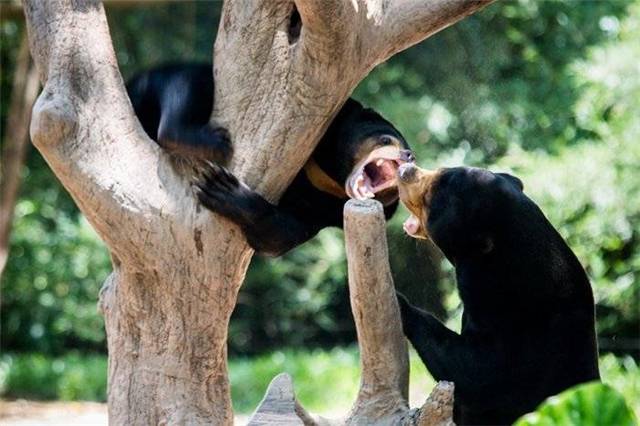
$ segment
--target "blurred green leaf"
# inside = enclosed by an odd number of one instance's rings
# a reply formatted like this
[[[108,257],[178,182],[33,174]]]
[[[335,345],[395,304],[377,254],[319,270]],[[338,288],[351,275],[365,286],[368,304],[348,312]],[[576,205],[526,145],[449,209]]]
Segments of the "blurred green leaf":
[[[537,410],[522,417],[513,426],[633,426],[637,425],[634,415],[622,396],[615,390],[608,385],[597,382],[593,382],[577,386],[547,399]]]

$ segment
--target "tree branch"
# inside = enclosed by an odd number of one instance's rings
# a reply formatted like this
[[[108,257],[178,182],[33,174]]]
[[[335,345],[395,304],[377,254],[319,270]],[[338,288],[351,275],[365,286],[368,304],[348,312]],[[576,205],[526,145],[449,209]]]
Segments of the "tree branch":
[[[441,0],[434,2],[411,0],[396,0],[390,4],[385,0],[326,1],[315,0],[295,0],[280,0],[268,2],[225,2],[215,49],[214,75],[217,79],[213,119],[230,129],[236,148],[247,155],[234,158],[232,168],[237,175],[272,201],[277,200],[311,153],[317,141],[354,87],[373,67],[393,54],[453,23],[491,1]],[[292,40],[288,33],[292,15],[296,7],[302,19],[300,37]],[[257,125],[265,122],[273,123],[269,126]]]
[[[230,129],[235,148],[246,155],[233,157],[232,168],[237,175],[272,201],[277,200],[306,161],[327,126],[361,75],[353,72],[342,74],[349,62],[338,64],[334,59],[335,51],[327,50],[320,40],[310,35],[314,32],[304,26],[308,19],[307,11],[302,12],[303,26],[299,38],[291,40],[288,33],[291,16],[294,10],[293,1],[279,1],[225,2],[215,46],[214,73],[216,80],[214,120]]]
[[[295,0],[295,4],[299,11],[302,18],[303,24],[307,31],[315,37],[320,37],[325,39],[333,39],[332,44],[336,44],[350,34],[353,35],[354,31],[347,31],[342,24],[345,22],[354,22],[358,13],[358,6],[356,2],[348,1],[304,0]]]
[[[379,51],[383,53],[378,62],[382,62],[397,53],[429,37],[439,31],[474,13],[485,6],[493,2],[495,0],[391,0],[387,6],[381,8],[380,26],[385,29],[376,33],[380,35],[377,41]]]
[[[407,346],[402,329],[399,310],[389,264],[387,243],[385,231],[386,223],[382,206],[379,202],[349,200],[345,206],[345,240],[348,264],[349,285],[352,310],[356,326],[361,355],[361,383],[358,397],[349,418],[370,422],[389,416],[407,409],[409,364]]]
[[[143,253],[151,253],[146,242],[154,243],[169,234],[166,219],[195,214],[196,203],[185,196],[180,204],[173,195],[176,190],[185,191],[186,184],[169,172],[169,166],[157,145],[148,138],[135,118],[123,85],[111,43],[103,8],[99,1],[73,1],[51,0],[46,2],[34,1],[25,4],[31,49],[44,89],[34,107],[31,129],[32,140],[100,235],[114,252],[122,258],[137,254],[144,265],[147,261]],[[158,234],[158,238],[144,241],[132,241],[131,236],[139,234],[142,229],[148,235]]]

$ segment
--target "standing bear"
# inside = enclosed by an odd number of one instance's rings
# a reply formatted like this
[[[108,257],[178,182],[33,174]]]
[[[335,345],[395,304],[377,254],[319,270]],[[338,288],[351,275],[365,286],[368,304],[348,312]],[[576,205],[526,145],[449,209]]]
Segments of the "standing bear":
[[[398,184],[401,200],[412,213],[403,228],[411,237],[432,239],[455,268],[458,291],[464,307],[460,334],[450,330],[430,314],[411,305],[403,296],[399,295],[404,332],[435,379],[451,381],[455,383],[454,420],[457,424],[511,424],[520,416],[535,409],[544,399],[576,384],[599,379],[593,296],[589,281],[577,258],[533,201],[524,194],[522,182],[513,176],[474,168],[453,168],[428,171],[411,164],[400,166]]]

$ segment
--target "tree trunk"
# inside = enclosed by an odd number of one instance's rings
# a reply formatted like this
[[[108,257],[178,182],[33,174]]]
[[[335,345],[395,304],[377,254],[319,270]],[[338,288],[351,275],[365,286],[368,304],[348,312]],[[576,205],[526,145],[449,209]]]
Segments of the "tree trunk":
[[[32,108],[38,93],[39,85],[38,76],[30,56],[27,36],[24,34],[17,57],[11,99],[5,131],[0,170],[1,175],[0,188],[0,275],[1,278],[8,257],[9,245],[9,240],[14,211],[20,187],[20,176],[24,162],[28,145],[29,129]]]
[[[31,49],[44,89],[34,107],[31,131],[34,143],[112,252],[113,271],[102,289],[99,302],[105,317],[109,351],[109,420],[113,425],[184,424],[231,424],[233,419],[228,382],[226,341],[229,318],[252,253],[238,227],[199,207],[188,178],[175,173],[165,153],[146,136],[134,115],[117,66],[102,5],[90,0],[32,0],[24,2]],[[235,150],[230,169],[269,200],[276,201],[308,158],[326,127],[354,87],[377,63],[476,10],[488,1],[351,0],[255,0],[225,2],[214,50],[215,102],[212,119],[230,129]],[[299,37],[289,30],[291,19],[297,8],[303,25]]]

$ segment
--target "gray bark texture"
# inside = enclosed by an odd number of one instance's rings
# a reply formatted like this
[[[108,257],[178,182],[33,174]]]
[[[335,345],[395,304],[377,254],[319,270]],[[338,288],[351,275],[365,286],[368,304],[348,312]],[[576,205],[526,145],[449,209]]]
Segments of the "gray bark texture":
[[[198,206],[189,178],[176,173],[165,153],[145,135],[131,108],[116,61],[102,4],[91,0],[29,0],[24,2],[31,51],[44,87],[34,107],[31,128],[32,141],[110,249],[114,267],[100,294],[100,307],[105,317],[109,351],[109,420],[112,425],[187,424],[231,424],[233,420],[227,371],[227,333],[229,320],[252,253],[238,227]],[[445,0],[256,0],[225,2],[214,50],[215,103],[212,120],[230,129],[235,151],[230,167],[237,176],[272,201],[277,201],[309,156],[323,132],[356,84],[378,63],[480,8],[489,1]],[[287,28],[295,6],[303,20],[300,37],[290,41]]]

